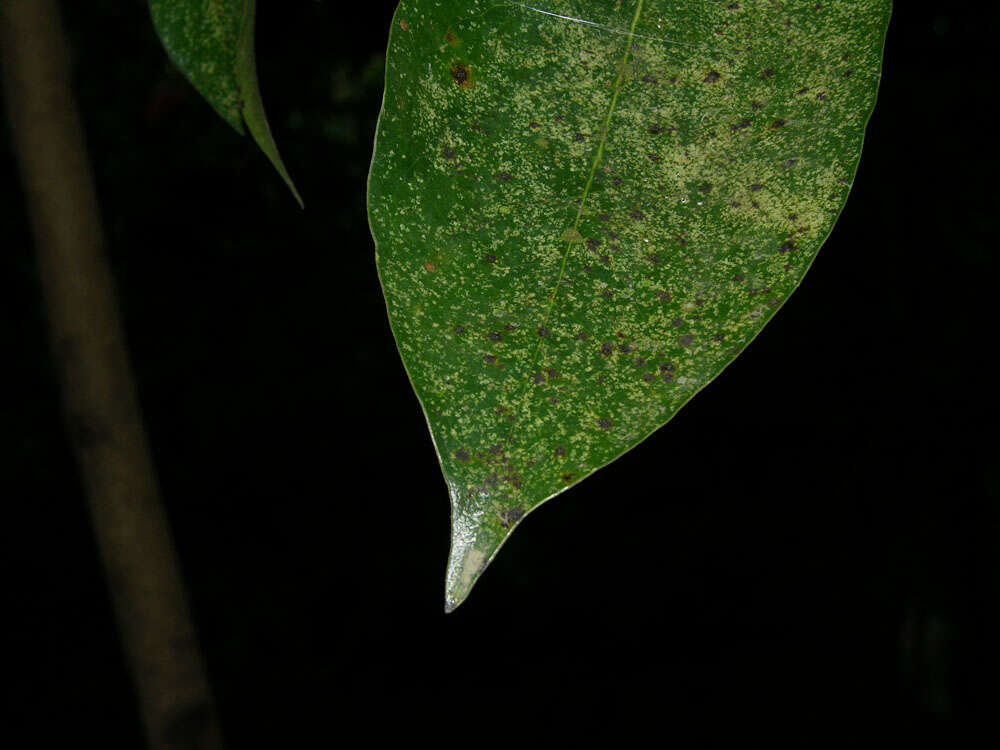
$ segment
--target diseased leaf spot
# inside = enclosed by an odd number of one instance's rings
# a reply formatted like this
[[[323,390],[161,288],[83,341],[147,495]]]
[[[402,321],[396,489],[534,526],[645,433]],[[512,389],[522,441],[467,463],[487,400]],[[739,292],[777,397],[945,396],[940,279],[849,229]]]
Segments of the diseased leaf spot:
[[[597,423],[599,428],[606,430],[610,429],[613,425],[611,420],[603,417],[598,419]]]
[[[508,508],[501,511],[499,515],[499,521],[501,526],[506,529],[517,523],[523,517],[525,513],[524,509],[518,505],[514,507]],[[511,477],[507,480],[518,489],[520,488],[520,477]]]
[[[678,344],[682,347],[686,347],[690,346],[693,342],[694,338],[692,334],[683,334],[678,339]]]
[[[472,86],[472,82],[470,79],[470,70],[469,66],[461,62],[454,62],[451,67],[450,73],[455,83],[461,88],[466,89]]]
[[[465,462],[469,461],[470,457],[470,453],[464,448],[460,448],[455,451],[454,454],[455,457],[458,461]]]
[[[718,81],[721,77],[718,72],[713,70],[707,73],[702,82],[709,83],[714,83]]]
[[[550,335],[549,329],[544,326],[540,326],[537,330],[537,335],[540,337],[546,337]]]

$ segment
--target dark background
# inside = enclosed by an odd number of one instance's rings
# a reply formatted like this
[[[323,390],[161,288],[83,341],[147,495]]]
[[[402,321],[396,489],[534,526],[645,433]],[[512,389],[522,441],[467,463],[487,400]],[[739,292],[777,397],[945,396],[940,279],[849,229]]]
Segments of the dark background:
[[[456,614],[443,615],[443,579],[448,543],[448,499],[424,422],[388,331],[365,214],[365,180],[381,93],[381,66],[393,2],[345,3],[260,0],[258,39],[261,86],[279,147],[308,205],[303,214],[250,140],[237,137],[166,62],[141,1],[63,2],[80,99],[142,404],[229,745],[320,748],[362,731],[367,740],[427,735],[445,746],[510,738],[519,742],[725,745],[789,737],[813,747],[840,735],[910,746],[969,746],[998,706],[997,583],[1000,531],[994,359],[998,264],[993,220],[999,209],[993,105],[999,13],[991,3],[895,3],[880,96],[848,207],[804,283],[758,340],[677,418],[630,454],[531,515]],[[4,559],[4,732],[30,731],[33,747],[141,747],[140,724],[58,402],[24,206],[4,128],[0,136],[0,337],[1,342],[0,543]]]

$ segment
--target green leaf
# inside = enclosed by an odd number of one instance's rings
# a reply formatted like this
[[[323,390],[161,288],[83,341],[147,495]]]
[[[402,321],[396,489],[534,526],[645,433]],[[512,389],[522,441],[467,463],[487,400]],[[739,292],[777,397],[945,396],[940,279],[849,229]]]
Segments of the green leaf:
[[[270,130],[263,107],[256,72],[254,49],[255,0],[150,0],[150,8],[155,28],[169,56],[189,80],[221,116],[241,134],[245,133],[244,123],[252,136],[279,173],[299,203],[304,205],[282,161]]]
[[[385,92],[369,183],[369,213],[392,330],[436,445],[452,503],[452,546],[446,582],[446,609],[457,607],[514,527],[532,510],[620,456],[664,424],[748,345],[797,286],[844,206],[858,164],[865,126],[875,104],[890,0],[826,1],[533,0],[530,4],[492,0],[404,0],[397,10],[389,39]]]

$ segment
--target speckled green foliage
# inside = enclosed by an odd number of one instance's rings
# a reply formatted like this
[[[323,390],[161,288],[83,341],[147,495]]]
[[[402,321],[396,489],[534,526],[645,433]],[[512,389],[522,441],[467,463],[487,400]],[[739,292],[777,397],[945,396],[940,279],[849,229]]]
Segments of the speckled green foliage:
[[[390,34],[385,93],[369,184],[369,213],[391,325],[435,442],[451,497],[453,538],[446,584],[446,608],[458,605],[514,527],[533,509],[635,446],[663,424],[740,353],[798,285],[845,203],[859,160],[864,131],[876,99],[890,0],[684,0],[538,0],[525,4],[500,0],[405,0],[398,8]]]
[[[298,202],[302,201],[281,159],[266,119],[258,85],[253,44],[256,0],[150,0],[149,5],[155,28],[170,58],[219,114],[242,135],[244,131],[244,124],[289,187]]]

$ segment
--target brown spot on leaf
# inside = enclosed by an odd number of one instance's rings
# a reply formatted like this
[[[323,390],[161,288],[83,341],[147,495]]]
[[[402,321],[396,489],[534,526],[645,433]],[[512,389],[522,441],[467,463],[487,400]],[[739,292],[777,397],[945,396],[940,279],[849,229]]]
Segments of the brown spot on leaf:
[[[456,62],[452,64],[450,72],[455,83],[461,88],[466,89],[470,87],[472,83],[470,79],[470,70],[469,66],[461,62]]]
[[[709,83],[714,83],[718,81],[721,77],[718,72],[713,70],[707,73],[702,82]]]
[[[599,418],[597,422],[598,426],[602,429],[606,430],[612,428],[612,421],[607,418]]]

